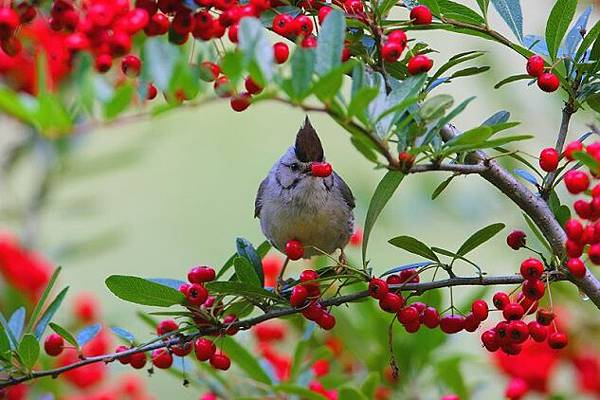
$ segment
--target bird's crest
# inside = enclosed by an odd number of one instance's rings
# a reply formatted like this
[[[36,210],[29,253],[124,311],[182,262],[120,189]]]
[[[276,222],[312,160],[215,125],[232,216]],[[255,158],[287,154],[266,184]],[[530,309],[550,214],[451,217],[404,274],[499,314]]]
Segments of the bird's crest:
[[[324,160],[324,153],[321,142],[315,130],[311,124],[307,115],[303,125],[298,131],[295,144],[295,152],[298,159],[303,162],[315,161],[320,162]]]

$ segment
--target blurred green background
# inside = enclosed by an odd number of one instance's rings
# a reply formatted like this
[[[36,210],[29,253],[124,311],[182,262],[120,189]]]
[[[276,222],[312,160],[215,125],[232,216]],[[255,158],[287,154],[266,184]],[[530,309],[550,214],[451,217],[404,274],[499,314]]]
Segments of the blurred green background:
[[[183,279],[190,266],[201,264],[219,266],[233,253],[235,237],[242,236],[257,244],[263,240],[258,221],[252,218],[256,188],[273,163],[293,142],[294,136],[304,117],[301,111],[274,103],[258,104],[243,113],[232,113],[227,101],[195,109],[184,108],[145,122],[120,124],[97,130],[83,137],[60,178],[54,182],[52,193],[42,215],[39,236],[41,250],[56,264],[65,266],[61,284],[72,286],[71,298],[79,291],[93,292],[100,298],[106,320],[146,337],[150,332],[132,317],[136,307],[122,302],[111,295],[104,286],[104,279],[112,273]],[[523,255],[510,251],[503,242],[510,228],[526,228],[518,209],[500,196],[496,189],[475,176],[458,177],[437,200],[430,201],[432,190],[449,175],[442,173],[412,175],[404,181],[380,218],[370,242],[369,257],[375,270],[381,272],[391,266],[417,260],[386,243],[394,235],[405,234],[417,237],[429,244],[455,248],[472,232],[485,225],[496,222],[505,222],[508,228],[487,245],[477,250],[472,257],[492,273],[513,273]],[[530,153],[537,154],[541,148],[553,145],[560,118],[560,96],[546,94],[520,81],[495,91],[492,86],[504,77],[524,71],[525,61],[499,45],[443,32],[412,32],[410,36],[424,39],[441,52],[432,56],[439,63],[451,54],[472,49],[487,50],[486,63],[493,68],[483,75],[442,86],[435,91],[453,95],[457,103],[471,96],[478,97],[456,121],[459,128],[471,128],[495,112],[504,109],[512,112],[512,120],[523,121],[514,133],[532,133],[537,137],[524,146]],[[352,188],[357,199],[357,222],[362,224],[370,196],[382,175],[357,153],[343,130],[324,115],[313,114],[311,118],[323,142],[328,160]],[[198,390],[183,387],[160,371],[147,381],[157,398],[198,399]],[[26,197],[33,183],[32,168],[25,168],[9,182],[4,182],[0,207],[7,208]],[[523,1],[526,33],[541,33],[552,2]],[[475,398],[499,398],[504,382],[493,377],[491,369],[480,372],[474,368],[467,376],[470,382],[483,379],[488,383],[475,393]],[[480,348],[478,335],[460,335],[451,339],[466,351],[487,358]],[[581,112],[568,135],[573,139],[587,130],[585,125],[593,121],[593,116]],[[492,26],[509,35],[496,14],[492,12]],[[359,260],[357,249],[348,251],[352,259]],[[7,219],[1,226],[19,229]],[[7,135],[19,133],[9,128]]]

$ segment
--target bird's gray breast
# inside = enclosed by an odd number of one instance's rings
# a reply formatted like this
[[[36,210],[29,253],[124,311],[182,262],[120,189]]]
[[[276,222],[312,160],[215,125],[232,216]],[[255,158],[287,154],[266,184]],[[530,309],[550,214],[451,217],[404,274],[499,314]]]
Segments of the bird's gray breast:
[[[305,247],[305,258],[318,254],[325,253],[329,254],[346,245],[352,232],[353,226],[353,217],[352,208],[345,200],[340,188],[336,183],[336,179],[342,179],[333,175],[326,178],[307,176],[283,184],[276,174],[270,174],[267,183],[261,192],[261,207],[259,215],[262,229],[265,235],[279,251],[284,251],[286,242],[293,239],[300,240]]]

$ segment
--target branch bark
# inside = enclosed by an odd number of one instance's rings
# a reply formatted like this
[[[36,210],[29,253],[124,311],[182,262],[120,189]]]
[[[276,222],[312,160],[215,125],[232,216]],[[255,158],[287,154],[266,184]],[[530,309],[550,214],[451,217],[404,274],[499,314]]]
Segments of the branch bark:
[[[0,381],[0,389],[45,377],[57,377],[63,373],[87,365],[100,362],[108,363],[133,354],[152,351],[161,348],[168,348],[190,342],[202,336],[217,333],[221,333],[228,328],[238,328],[242,330],[246,330],[257,324],[268,320],[302,312],[302,309],[287,307],[272,310],[259,316],[235,322],[226,326],[213,326],[201,329],[195,333],[187,335],[180,335],[176,337],[140,346],[123,352],[113,353],[87,358],[59,368],[33,372],[19,377],[7,377]],[[416,283],[406,283],[394,285],[390,285],[390,288],[413,292],[421,294],[429,290],[446,287],[465,286],[513,285],[523,283],[523,278],[519,275],[504,276],[457,277],[430,282]],[[343,305],[369,297],[368,290],[336,297],[322,301],[321,304],[325,307],[331,307]],[[567,279],[562,275],[552,275],[554,281]]]

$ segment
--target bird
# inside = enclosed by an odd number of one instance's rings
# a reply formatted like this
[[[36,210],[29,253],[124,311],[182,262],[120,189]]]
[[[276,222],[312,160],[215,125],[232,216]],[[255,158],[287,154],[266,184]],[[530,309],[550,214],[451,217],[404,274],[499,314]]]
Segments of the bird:
[[[340,263],[346,260],[343,251],[354,230],[354,216],[355,200],[351,190],[342,178],[334,171],[327,176],[316,176],[311,172],[314,163],[325,163],[325,156],[321,141],[307,115],[305,121],[298,131],[294,143],[273,166],[259,186],[255,202],[255,218],[259,218],[262,231],[273,247],[285,254],[286,243],[293,240],[299,241],[304,247],[302,258],[308,259],[315,255],[332,254],[340,249]]]

